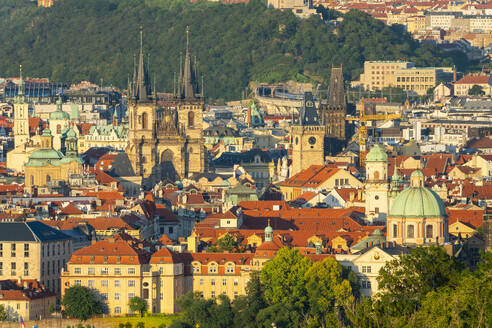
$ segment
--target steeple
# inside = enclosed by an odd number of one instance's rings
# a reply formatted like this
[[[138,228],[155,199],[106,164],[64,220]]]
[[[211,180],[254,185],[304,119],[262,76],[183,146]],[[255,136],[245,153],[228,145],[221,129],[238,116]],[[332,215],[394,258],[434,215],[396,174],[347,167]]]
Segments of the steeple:
[[[24,82],[22,74],[22,65],[20,65],[19,68],[19,73],[20,75],[18,87],[18,92],[16,102],[20,104],[24,103],[25,98],[24,95]]]
[[[186,51],[184,64],[183,67],[180,61],[180,77],[179,81],[180,85],[180,93],[179,95],[181,99],[191,99],[195,98],[198,93],[197,86],[196,77],[197,71],[196,58],[195,61],[195,67],[193,67],[190,51],[190,45],[189,34],[190,30],[188,25],[186,28]]]
[[[150,86],[148,74],[147,67],[145,67],[144,59],[143,46],[143,29],[141,25],[140,30],[140,47],[138,64],[137,79],[135,88],[136,88],[134,97],[138,100],[143,101],[148,100],[150,93]]]
[[[314,102],[314,98],[312,92],[304,92],[304,98],[303,107],[301,110],[299,118],[298,125],[307,126],[318,126],[320,125],[317,111]]]
[[[342,108],[346,106],[345,97],[343,74],[342,66],[338,67],[332,66],[331,72],[329,89],[328,106],[333,109],[338,108]]]

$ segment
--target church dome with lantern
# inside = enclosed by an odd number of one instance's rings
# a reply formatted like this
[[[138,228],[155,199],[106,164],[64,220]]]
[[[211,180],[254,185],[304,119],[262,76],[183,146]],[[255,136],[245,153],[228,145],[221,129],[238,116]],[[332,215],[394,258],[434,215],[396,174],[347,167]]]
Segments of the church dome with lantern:
[[[424,175],[420,170],[416,170],[411,174],[410,181],[410,187],[402,191],[395,199],[390,209],[389,216],[402,218],[409,217],[418,218],[441,217],[446,215],[444,203],[436,193],[430,189],[424,186]]]

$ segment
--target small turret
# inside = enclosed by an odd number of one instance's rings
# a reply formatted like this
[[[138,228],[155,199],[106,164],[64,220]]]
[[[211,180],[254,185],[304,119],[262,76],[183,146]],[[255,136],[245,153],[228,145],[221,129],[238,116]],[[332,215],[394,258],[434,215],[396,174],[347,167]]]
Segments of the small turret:
[[[265,242],[272,242],[273,240],[273,229],[270,225],[270,218],[268,221],[268,224],[264,231],[265,235]]]

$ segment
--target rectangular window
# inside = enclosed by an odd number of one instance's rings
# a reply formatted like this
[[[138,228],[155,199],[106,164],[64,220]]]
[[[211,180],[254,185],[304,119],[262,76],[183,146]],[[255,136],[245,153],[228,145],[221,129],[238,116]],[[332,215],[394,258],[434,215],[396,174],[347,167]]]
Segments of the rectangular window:
[[[121,314],[121,307],[117,306],[118,307],[115,307],[114,313],[117,314]]]
[[[115,280],[114,283],[114,287],[120,287],[120,280]]]
[[[17,263],[13,262],[11,264],[11,274],[12,276],[16,276],[16,264]]]
[[[160,292],[160,300],[163,300],[163,294],[164,293]]]
[[[132,275],[135,274],[136,270],[135,272],[135,268],[128,268],[128,274]]]
[[[29,257],[29,244],[24,244],[24,257]]]
[[[101,280],[101,287],[107,287],[108,285],[108,280]]]
[[[3,257],[3,243],[0,243],[0,257]]]
[[[103,300],[107,300],[108,298],[108,293],[101,293],[101,299]]]
[[[94,280],[88,280],[88,287],[94,287]]]
[[[200,267],[198,266],[193,266],[193,273],[200,273]]]
[[[120,300],[120,293],[115,293],[114,296],[114,300]]]
[[[234,298],[237,298],[238,296],[238,292],[236,291],[234,291]]]
[[[227,285],[227,279],[223,278],[225,279],[222,279],[222,285],[225,286]]]
[[[77,286],[81,286],[81,280],[78,280],[78,279],[74,281],[74,284]]]
[[[215,286],[215,279],[211,279],[211,286]]]
[[[88,275],[95,275],[95,268],[91,267],[89,268],[88,269]]]
[[[108,270],[109,272],[108,268],[101,268],[101,275],[108,275]]]
[[[234,279],[234,286],[238,286],[238,279]]]
[[[0,262],[0,275],[3,275],[3,262]]]
[[[200,282],[201,287],[204,283],[204,279],[200,279],[199,284]]]
[[[397,232],[398,228],[397,230],[397,224],[393,224],[393,237],[396,238],[398,233]]]
[[[29,265],[26,261],[24,264],[24,276],[29,276]]]
[[[114,270],[114,274],[117,275],[121,275],[121,268],[115,268]]]
[[[129,300],[135,297],[135,293],[128,293],[128,298]]]
[[[74,270],[74,274],[81,274],[81,268],[79,267],[75,267]]]
[[[128,287],[135,287],[135,280],[129,280],[128,283]]]
[[[13,243],[11,245],[11,257],[16,257],[16,245],[17,244]]]
[[[211,298],[215,298],[215,293],[213,290],[211,293]]]

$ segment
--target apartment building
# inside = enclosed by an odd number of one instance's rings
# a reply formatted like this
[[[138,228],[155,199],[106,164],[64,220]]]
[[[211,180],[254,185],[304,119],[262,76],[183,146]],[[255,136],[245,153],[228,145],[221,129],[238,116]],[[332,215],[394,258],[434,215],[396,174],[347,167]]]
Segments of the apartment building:
[[[11,279],[35,280],[44,285],[46,289],[56,293],[60,293],[60,273],[62,269],[71,256],[72,252],[72,244],[71,237],[61,232],[38,221],[30,222],[4,222],[0,223],[0,280]]]

